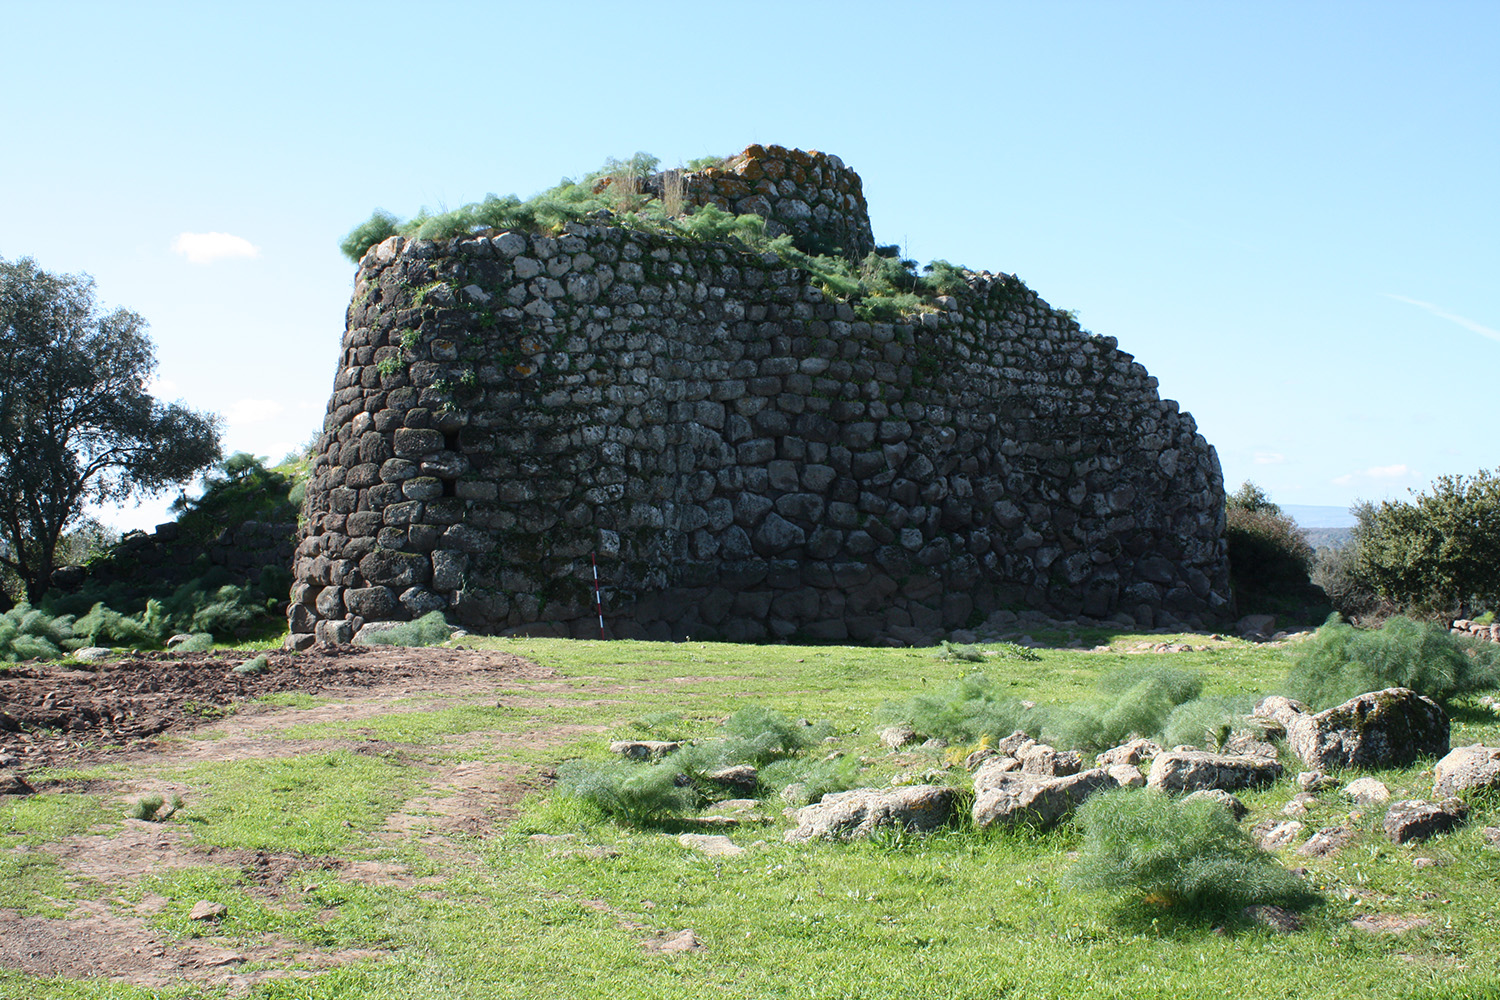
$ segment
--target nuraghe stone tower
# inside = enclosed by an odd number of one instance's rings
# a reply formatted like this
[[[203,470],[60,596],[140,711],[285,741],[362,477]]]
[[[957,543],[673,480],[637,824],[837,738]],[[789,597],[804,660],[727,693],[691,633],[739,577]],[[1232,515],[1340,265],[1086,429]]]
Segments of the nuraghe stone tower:
[[[869,322],[774,255],[619,227],[603,216],[550,235],[508,231],[441,241],[386,239],[361,260],[304,511],[290,615],[293,644],[346,641],[364,621],[410,618],[437,609],[471,630],[596,635],[591,563],[597,561],[611,637],[917,641],[1001,607],[1031,607],[1071,616],[1131,615],[1136,624],[1215,617],[1230,609],[1221,474],[1215,452],[1145,370],[1110,337],[1089,335],[1008,274],[972,273],[965,288],[898,322]],[[804,247],[840,247],[857,258],[874,246],[859,177],[833,156],[754,145],[721,167],[685,176],[685,199],[761,215]]]

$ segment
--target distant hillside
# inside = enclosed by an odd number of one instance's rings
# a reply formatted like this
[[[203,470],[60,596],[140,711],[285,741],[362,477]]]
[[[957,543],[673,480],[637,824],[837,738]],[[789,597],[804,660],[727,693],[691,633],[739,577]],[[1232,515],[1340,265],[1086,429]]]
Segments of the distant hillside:
[[[1302,529],[1325,528],[1351,528],[1358,522],[1348,508],[1332,506],[1301,505],[1283,504],[1280,509],[1295,520]]]
[[[1352,528],[1345,527],[1341,528],[1302,528],[1302,533],[1314,549],[1324,547],[1339,548],[1352,543]]]

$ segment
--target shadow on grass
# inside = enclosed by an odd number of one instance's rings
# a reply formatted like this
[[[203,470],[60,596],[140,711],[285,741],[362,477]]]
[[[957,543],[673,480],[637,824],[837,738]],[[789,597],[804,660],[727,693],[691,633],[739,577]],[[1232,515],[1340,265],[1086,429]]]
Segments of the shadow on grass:
[[[1124,932],[1176,940],[1198,937],[1206,927],[1232,934],[1271,929],[1266,920],[1257,920],[1251,911],[1258,906],[1275,907],[1294,916],[1300,924],[1307,912],[1323,905],[1324,897],[1310,889],[1301,892],[1253,902],[1229,898],[1171,903],[1144,896],[1136,896],[1116,902],[1105,911],[1110,922]]]

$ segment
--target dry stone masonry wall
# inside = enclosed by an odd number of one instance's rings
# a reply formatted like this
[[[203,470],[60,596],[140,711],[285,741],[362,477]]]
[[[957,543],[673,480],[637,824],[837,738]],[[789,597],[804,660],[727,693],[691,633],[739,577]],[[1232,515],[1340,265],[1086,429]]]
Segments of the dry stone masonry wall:
[[[440,611],[472,630],[597,635],[591,570],[596,559],[611,636],[921,641],[1005,607],[1035,607],[1070,616],[1126,616],[1139,626],[1217,616],[1229,609],[1221,475],[1215,452],[1145,370],[1111,338],[1088,335],[1009,275],[972,274],[968,288],[901,322],[865,322],[774,256],[599,222],[548,235],[514,232],[437,242],[392,238],[369,250],[359,268],[332,395],[307,494],[289,615],[294,644],[346,641],[363,623]],[[851,172],[822,154],[797,154],[811,161],[814,187]],[[862,195],[851,227],[868,234]]]

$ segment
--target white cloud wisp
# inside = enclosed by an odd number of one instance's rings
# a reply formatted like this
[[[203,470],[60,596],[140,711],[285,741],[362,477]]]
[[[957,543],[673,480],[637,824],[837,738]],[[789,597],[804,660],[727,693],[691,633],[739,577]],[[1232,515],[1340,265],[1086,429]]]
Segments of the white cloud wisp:
[[[260,249],[242,237],[220,232],[196,233],[182,232],[174,239],[171,248],[173,252],[183,256],[192,264],[208,264],[221,259],[246,258],[257,258],[260,254]]]

